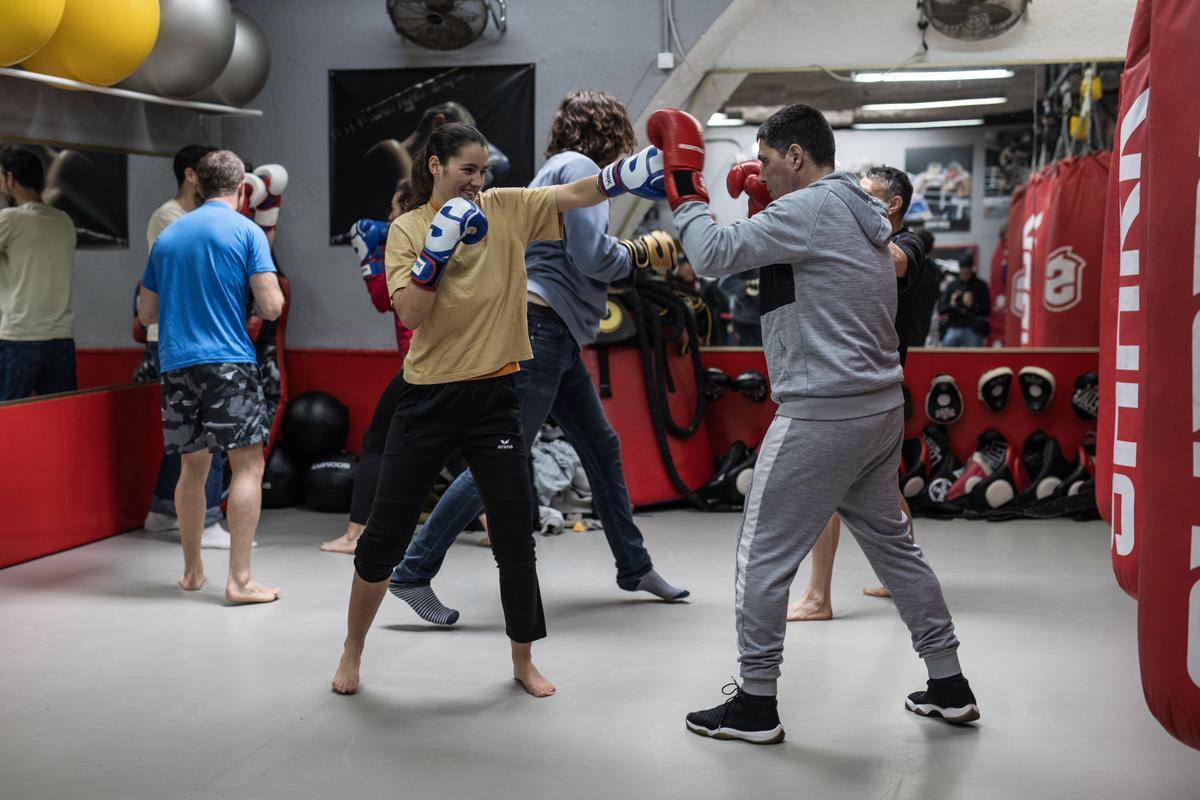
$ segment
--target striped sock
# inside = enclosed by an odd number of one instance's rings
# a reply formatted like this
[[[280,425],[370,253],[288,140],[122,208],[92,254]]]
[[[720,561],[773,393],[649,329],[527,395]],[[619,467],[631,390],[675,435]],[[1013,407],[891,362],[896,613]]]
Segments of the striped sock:
[[[432,624],[449,626],[455,624],[459,618],[459,612],[443,605],[438,598],[429,584],[417,584],[392,582],[389,586],[390,593],[407,603],[417,614],[421,619]]]

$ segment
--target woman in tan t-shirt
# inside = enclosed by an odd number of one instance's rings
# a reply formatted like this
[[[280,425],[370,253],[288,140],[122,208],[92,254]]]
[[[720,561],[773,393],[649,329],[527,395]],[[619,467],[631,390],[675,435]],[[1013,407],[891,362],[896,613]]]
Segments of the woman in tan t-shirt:
[[[415,206],[393,222],[388,234],[385,261],[393,305],[403,324],[414,331],[383,456],[377,493],[366,530],[357,543],[345,648],[331,686],[345,695],[357,691],[362,648],[392,572],[404,555],[432,484],[450,455],[460,450],[476,478],[488,517],[516,680],[534,697],[553,695],[555,688],[536,668],[531,659],[531,643],[547,635],[535,564],[533,535],[536,519],[528,455],[521,434],[519,402],[512,379],[520,361],[531,358],[526,315],[525,248],[530,241],[561,239],[561,212],[593,205],[629,190],[648,198],[663,197],[661,159],[653,147],[607,166],[599,176],[537,189],[500,188],[481,193],[488,157],[485,138],[473,127],[453,122],[436,129],[413,169]]]

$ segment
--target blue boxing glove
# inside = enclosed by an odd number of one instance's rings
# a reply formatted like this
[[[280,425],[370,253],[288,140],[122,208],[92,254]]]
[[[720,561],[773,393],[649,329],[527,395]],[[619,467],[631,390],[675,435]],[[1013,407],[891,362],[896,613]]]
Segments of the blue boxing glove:
[[[629,157],[620,159],[603,168],[597,178],[597,189],[610,198],[629,192],[646,199],[655,200],[664,199],[666,195],[664,184],[662,155],[656,147],[652,145]]]
[[[448,201],[440,208],[430,225],[425,244],[412,268],[412,281],[414,285],[429,291],[436,291],[444,274],[446,266],[460,242],[469,245],[477,244],[486,236],[488,225],[486,217],[474,203],[461,197],[455,197]]]
[[[350,230],[350,241],[360,261],[361,272],[364,279],[371,276],[385,273],[384,256],[389,223],[380,220],[360,219]]]

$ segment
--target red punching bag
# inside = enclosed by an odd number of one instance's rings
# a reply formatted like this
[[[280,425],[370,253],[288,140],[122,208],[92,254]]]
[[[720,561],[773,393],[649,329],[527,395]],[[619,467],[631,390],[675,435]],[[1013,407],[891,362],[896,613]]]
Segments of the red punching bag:
[[[1037,347],[1098,346],[1101,269],[1110,153],[1094,153],[1057,162],[1044,169],[1046,201],[1042,222],[1037,232],[1039,258],[1036,266],[1038,302],[1031,305],[1031,344]]]
[[[1147,458],[1141,447],[1144,415],[1146,315],[1144,295],[1148,167],[1151,158],[1147,118],[1150,77],[1150,4],[1144,0],[1139,4],[1133,23],[1122,84],[1110,173],[1102,274],[1100,324],[1100,394],[1097,446],[1096,498],[1099,509],[1112,528],[1112,563],[1117,582],[1131,596],[1138,597],[1138,541],[1145,529],[1142,520],[1147,503],[1142,476]]]
[[[1192,747],[1200,748],[1200,368],[1200,154],[1197,149],[1200,113],[1190,81],[1177,79],[1200,70],[1196,33],[1200,28],[1200,5],[1194,0],[1155,0],[1151,5],[1150,43],[1152,70],[1163,77],[1150,93],[1148,122],[1151,158],[1142,160],[1142,174],[1150,173],[1143,192],[1147,234],[1143,275],[1147,330],[1142,389],[1147,421],[1142,434],[1147,502],[1142,504],[1142,536],[1139,544],[1138,635],[1143,688],[1151,712],[1171,734]]]
[[[1007,305],[1005,312],[1005,345],[1011,347],[1020,346],[1021,316],[1027,296],[1027,286],[1017,284],[1024,281],[1022,238],[1022,230],[1024,223],[1024,209],[1028,183],[1014,190],[1010,205],[1005,242],[1007,261],[1006,285]]]
[[[988,282],[992,303],[992,308],[989,318],[990,333],[985,342],[988,347],[1001,347],[1006,345],[1008,297],[1008,282],[1007,230],[995,243],[989,270]]]
[[[1022,203],[1016,218],[1016,250],[1009,253],[1016,261],[1016,272],[1010,266],[1010,320],[1006,338],[1009,346],[1031,347],[1035,344],[1037,335],[1034,308],[1042,303],[1045,265],[1048,253],[1046,236],[1048,213],[1052,206],[1055,189],[1055,174],[1059,164],[1055,163],[1033,175],[1026,185]],[[1010,238],[1012,220],[1010,215]]]

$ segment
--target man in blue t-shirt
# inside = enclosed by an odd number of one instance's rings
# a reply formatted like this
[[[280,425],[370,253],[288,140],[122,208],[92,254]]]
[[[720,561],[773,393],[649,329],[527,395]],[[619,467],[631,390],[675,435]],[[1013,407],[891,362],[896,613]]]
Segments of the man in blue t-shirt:
[[[139,288],[138,317],[143,324],[159,323],[163,427],[166,453],[181,453],[182,467],[175,498],[184,551],[184,573],[178,584],[185,590],[199,590],[205,580],[200,548],[205,510],[204,485],[213,451],[226,451],[232,470],[227,512],[231,538],[226,598],[235,603],[269,602],[278,598],[278,589],[263,586],[251,578],[251,549],[261,507],[261,485],[268,428],[255,351],[245,329],[246,303],[252,294],[257,314],[268,321],[279,317],[284,302],[264,231],[237,211],[243,198],[244,164],[233,152],[222,150],[207,154],[196,166],[203,205],[165,228],[154,244]]]

